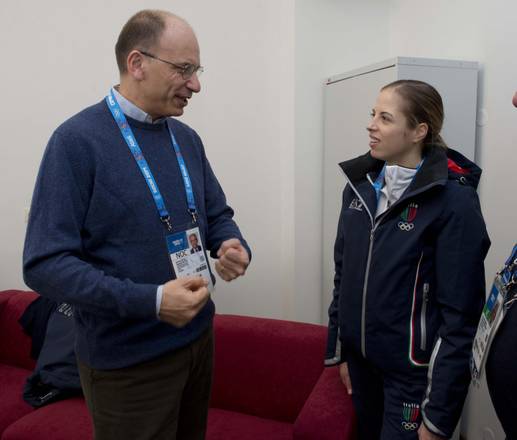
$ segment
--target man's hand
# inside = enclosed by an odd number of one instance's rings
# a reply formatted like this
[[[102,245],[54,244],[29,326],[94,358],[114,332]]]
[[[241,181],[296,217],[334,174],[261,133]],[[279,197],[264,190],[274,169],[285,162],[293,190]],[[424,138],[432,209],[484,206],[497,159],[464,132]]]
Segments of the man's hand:
[[[189,323],[205,305],[209,297],[209,293],[207,288],[208,282],[201,277],[185,277],[170,281],[163,285],[161,307],[160,305],[159,317],[162,321],[166,322],[176,327],[183,327]]]
[[[352,393],[352,386],[350,377],[347,363],[346,362],[339,365],[339,372],[341,379],[342,382],[345,386],[349,395],[353,394]]]
[[[421,423],[420,427],[418,431],[418,436],[419,440],[444,440],[444,437],[440,436],[437,435],[428,430],[424,423]]]
[[[249,264],[249,256],[247,251],[238,239],[231,239],[222,243],[217,255],[219,259],[216,261],[215,266],[217,272],[222,279],[229,282],[245,274],[247,268]]]

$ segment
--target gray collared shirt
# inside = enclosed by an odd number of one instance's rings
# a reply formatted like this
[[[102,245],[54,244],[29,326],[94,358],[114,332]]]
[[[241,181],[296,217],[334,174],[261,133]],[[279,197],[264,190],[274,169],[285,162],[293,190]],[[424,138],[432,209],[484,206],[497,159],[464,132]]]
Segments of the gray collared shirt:
[[[152,117],[147,113],[134,104],[126,98],[117,90],[118,86],[113,86],[112,90],[123,113],[127,116],[140,122],[148,123],[153,124],[161,123],[166,120],[166,117],[159,118],[153,121]]]

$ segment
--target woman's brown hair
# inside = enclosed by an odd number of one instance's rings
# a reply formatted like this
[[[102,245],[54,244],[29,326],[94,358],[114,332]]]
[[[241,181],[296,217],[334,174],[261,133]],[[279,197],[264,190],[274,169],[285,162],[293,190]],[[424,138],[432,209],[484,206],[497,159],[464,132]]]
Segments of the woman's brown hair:
[[[447,148],[446,144],[442,138],[440,133],[443,125],[444,117],[443,101],[438,91],[432,86],[426,82],[414,80],[398,80],[383,87],[381,90],[392,89],[404,100],[406,106],[402,110],[408,121],[409,127],[414,128],[419,124],[424,122],[428,127],[428,132],[426,137],[423,142],[424,147],[435,145]]]

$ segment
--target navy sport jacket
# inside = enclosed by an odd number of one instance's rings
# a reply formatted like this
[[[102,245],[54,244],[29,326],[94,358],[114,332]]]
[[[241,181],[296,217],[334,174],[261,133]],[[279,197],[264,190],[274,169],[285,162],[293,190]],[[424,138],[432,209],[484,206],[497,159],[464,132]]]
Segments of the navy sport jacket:
[[[470,381],[469,364],[472,342],[485,298],[484,260],[490,245],[476,190],[482,170],[455,150],[432,146],[427,149],[424,161],[413,181],[398,201],[375,219],[377,201],[373,183],[385,163],[371,157],[370,153],[340,164],[349,183],[344,190],[335,248],[335,273],[333,299],[329,309],[329,333],[325,365],[333,365],[346,361],[347,350],[359,352],[381,370],[401,372],[411,381],[427,380],[428,386],[421,406],[424,424],[434,433],[450,437],[459,419]]]

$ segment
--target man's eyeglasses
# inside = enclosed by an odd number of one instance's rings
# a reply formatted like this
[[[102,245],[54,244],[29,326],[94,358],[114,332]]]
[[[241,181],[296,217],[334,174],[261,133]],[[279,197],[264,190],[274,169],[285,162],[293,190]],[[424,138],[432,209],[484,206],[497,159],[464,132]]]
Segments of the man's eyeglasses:
[[[204,71],[204,67],[191,64],[179,64],[168,61],[160,58],[154,55],[144,51],[140,50],[138,51],[145,56],[149,57],[167,64],[172,66],[177,69],[180,73],[183,79],[187,80],[191,78],[195,74],[200,75]]]

